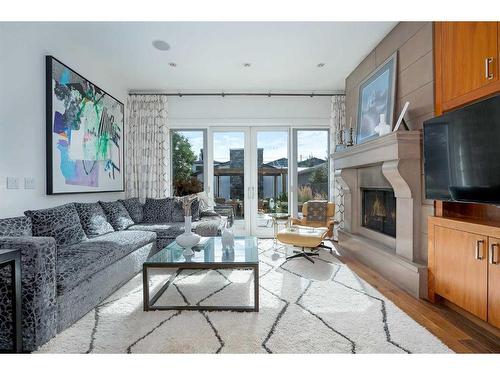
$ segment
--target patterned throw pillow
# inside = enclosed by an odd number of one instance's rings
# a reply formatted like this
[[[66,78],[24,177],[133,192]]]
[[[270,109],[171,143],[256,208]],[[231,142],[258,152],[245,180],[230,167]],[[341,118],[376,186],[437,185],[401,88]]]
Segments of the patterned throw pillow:
[[[88,237],[94,237],[115,231],[108,221],[105,213],[99,203],[75,203],[76,209],[80,218],[80,221],[85,232]]]
[[[198,198],[199,201],[200,211],[213,211],[215,206],[215,201],[210,197],[206,191],[202,191],[202,192],[196,194]]]
[[[177,198],[173,198],[172,218],[172,222],[184,222],[184,210],[182,202]]]
[[[31,218],[32,224],[33,235],[41,237],[53,237],[58,246],[66,246],[75,244],[84,241],[87,237],[83,229],[76,209],[74,204],[71,203],[47,209],[25,211],[25,215]]]
[[[164,223],[173,222],[172,217],[173,203],[174,203],[172,198],[166,198],[160,199],[146,198],[146,201],[143,207],[143,221],[147,223]]]
[[[143,206],[140,201],[139,198],[128,198],[130,199],[119,200],[125,207],[127,210],[130,216],[136,225],[137,224],[143,222]]]
[[[192,202],[191,207],[192,220],[195,221],[200,219],[200,211],[201,213],[200,205],[200,201],[201,200],[197,199]]]
[[[179,198],[173,198],[174,200],[172,214],[172,222],[184,222],[185,218],[184,210],[182,202]],[[200,201],[198,198],[191,202],[191,211],[192,221],[199,220],[200,216]]]
[[[8,236],[12,237],[27,236],[32,236],[32,229],[31,218],[24,216],[14,217],[10,218],[0,219],[0,236]]]
[[[134,225],[134,221],[131,218],[128,212],[122,203],[118,201],[109,202],[105,202],[99,201],[99,203],[103,209],[106,215],[108,220],[112,226],[116,231],[124,230],[133,225]]]

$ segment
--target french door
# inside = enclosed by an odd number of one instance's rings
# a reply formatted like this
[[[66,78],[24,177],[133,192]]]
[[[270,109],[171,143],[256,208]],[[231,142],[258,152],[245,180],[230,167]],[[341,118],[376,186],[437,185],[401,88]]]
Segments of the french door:
[[[273,226],[272,213],[290,213],[290,197],[288,193],[290,184],[289,168],[290,152],[290,128],[269,128],[253,127],[251,131],[251,146],[250,187],[251,194],[249,198],[251,215],[250,222],[251,234],[263,238],[273,237]]]
[[[212,194],[217,204],[232,209],[235,216],[234,231],[237,235],[253,235],[264,238],[273,236],[273,226],[272,213],[287,213],[295,216],[300,213],[303,203],[312,199],[328,199],[329,195],[328,173],[329,135],[328,129],[320,128],[293,129],[289,127],[247,127],[216,127],[208,129],[207,177],[205,190]]]
[[[289,185],[288,161],[290,160],[290,130],[285,128],[263,128],[259,127],[229,128],[210,128],[209,135],[208,172],[209,189],[212,193],[217,204],[232,209],[235,215],[234,232],[238,235],[249,234],[261,237],[273,237],[273,223],[270,214],[276,212],[289,212],[289,206],[290,198],[288,193]]]

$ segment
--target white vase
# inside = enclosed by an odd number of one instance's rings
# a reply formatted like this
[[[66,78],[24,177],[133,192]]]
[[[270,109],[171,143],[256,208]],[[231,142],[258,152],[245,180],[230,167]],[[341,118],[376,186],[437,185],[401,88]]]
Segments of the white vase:
[[[192,222],[192,216],[185,216],[185,224],[184,233],[176,237],[176,243],[180,246],[184,248],[183,255],[186,256],[193,256],[194,254],[192,247],[198,244],[200,240],[200,236],[196,234],[191,232]]]
[[[373,129],[380,135],[378,136],[382,136],[390,133],[391,131],[391,127],[390,125],[386,123],[385,114],[380,114],[380,123]]]

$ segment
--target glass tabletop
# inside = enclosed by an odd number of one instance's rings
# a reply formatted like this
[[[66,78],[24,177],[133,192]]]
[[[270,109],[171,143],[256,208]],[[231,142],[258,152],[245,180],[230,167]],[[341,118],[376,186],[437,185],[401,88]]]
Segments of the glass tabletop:
[[[196,246],[192,248],[195,254],[191,257],[186,258],[183,254],[184,248],[180,247],[175,241],[170,244],[148,259],[145,263],[149,265],[171,263],[179,264],[186,263],[202,263],[206,264],[225,263],[239,263],[258,264],[258,249],[256,237],[246,236],[244,237],[235,237],[234,250],[222,249],[221,237],[202,237],[200,243]]]

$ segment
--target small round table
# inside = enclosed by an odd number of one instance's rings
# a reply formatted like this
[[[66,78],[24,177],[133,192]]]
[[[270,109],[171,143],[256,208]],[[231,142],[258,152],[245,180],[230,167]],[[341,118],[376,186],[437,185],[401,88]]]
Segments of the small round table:
[[[274,244],[273,246],[275,251],[279,248],[283,247],[283,245],[278,246],[278,242],[277,235],[279,231],[279,223],[282,222],[287,222],[291,215],[287,213],[269,213],[268,216],[271,217],[273,223],[273,227],[274,233],[273,232]]]

